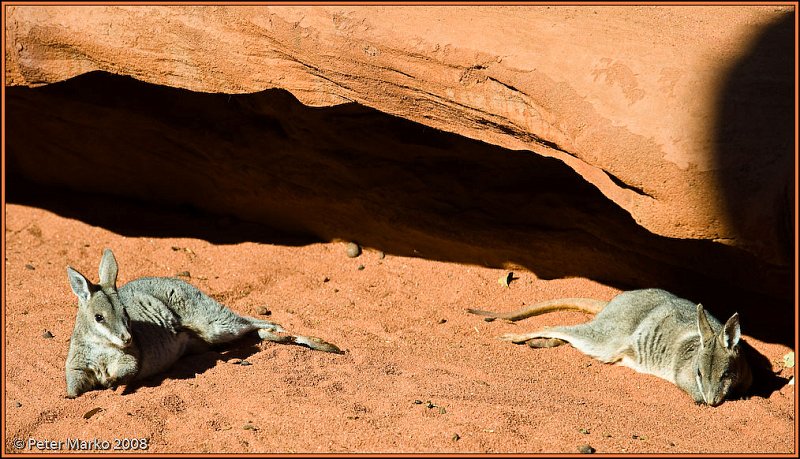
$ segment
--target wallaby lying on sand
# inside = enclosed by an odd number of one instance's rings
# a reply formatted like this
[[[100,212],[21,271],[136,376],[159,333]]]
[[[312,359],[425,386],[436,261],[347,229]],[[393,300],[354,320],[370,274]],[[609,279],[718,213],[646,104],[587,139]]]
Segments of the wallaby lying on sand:
[[[517,343],[527,343],[532,347],[554,347],[568,342],[583,353],[606,363],[615,363],[668,380],[689,394],[696,403],[717,406],[725,399],[744,395],[752,383],[752,372],[739,346],[740,326],[737,312],[723,325],[701,306],[659,289],[644,289],[625,292],[613,298],[610,302],[581,298],[558,299],[535,304],[510,313],[498,313],[467,308],[470,313],[486,316],[488,321],[499,319],[514,321],[555,310],[574,309],[596,314],[592,321],[579,325],[549,327],[536,332],[521,334],[505,334],[499,338]]]
[[[304,345],[313,349],[327,352],[342,353],[337,347],[318,338],[290,335],[278,324],[237,314],[191,285],[179,279],[162,277],[150,277],[133,280],[117,290],[116,283],[118,267],[111,249],[105,249],[99,267],[99,285],[93,284],[71,267],[67,268],[70,285],[80,301],[66,363],[67,398],[72,398],[97,387],[110,387],[145,378],[166,370],[184,354],[204,351],[212,345],[233,341],[255,330],[263,340]]]

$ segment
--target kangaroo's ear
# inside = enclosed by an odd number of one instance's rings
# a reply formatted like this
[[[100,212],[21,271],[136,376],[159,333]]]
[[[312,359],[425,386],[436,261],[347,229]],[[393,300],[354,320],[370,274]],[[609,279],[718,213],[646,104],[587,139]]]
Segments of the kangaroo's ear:
[[[116,288],[116,282],[118,271],[118,266],[113,253],[110,249],[105,249],[99,267],[99,279],[101,285],[108,286]]]
[[[738,317],[738,312],[733,314],[730,319],[728,319],[720,333],[720,339],[725,348],[730,350],[734,348],[739,342],[741,335],[739,316]]]
[[[79,272],[68,266],[67,268],[67,272],[70,284],[72,290],[81,301],[88,301],[93,290],[93,285],[81,274]]]
[[[714,333],[705,313],[702,305],[698,303],[697,308],[697,322],[698,332],[701,338],[701,343],[704,344],[710,341],[714,337]]]

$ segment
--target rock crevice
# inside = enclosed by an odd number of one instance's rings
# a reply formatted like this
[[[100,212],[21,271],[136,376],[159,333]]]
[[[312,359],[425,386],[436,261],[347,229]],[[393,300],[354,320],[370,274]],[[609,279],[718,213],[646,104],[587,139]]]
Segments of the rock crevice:
[[[135,199],[157,206],[189,206],[215,215],[226,215],[325,240],[354,240],[387,253],[499,267],[521,266],[544,278],[584,276],[625,287],[660,286],[700,291],[723,290],[731,286],[778,297],[788,296],[787,269],[761,261],[742,250],[709,241],[680,240],[656,235],[639,226],[630,215],[562,162],[526,151],[510,150],[441,131],[356,104],[345,104],[327,108],[307,107],[283,89],[246,95],[207,94],[158,86],[102,72],[95,72],[40,88],[11,88],[7,90],[8,123],[7,154],[9,200],[25,199],[19,179],[42,186]]]

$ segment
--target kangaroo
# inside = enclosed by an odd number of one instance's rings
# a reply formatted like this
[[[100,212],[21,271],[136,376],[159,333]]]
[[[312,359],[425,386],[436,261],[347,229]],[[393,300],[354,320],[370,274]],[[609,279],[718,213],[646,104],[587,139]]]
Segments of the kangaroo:
[[[147,277],[134,280],[117,289],[116,285],[118,266],[112,250],[105,248],[99,267],[99,284],[94,284],[73,268],[66,267],[71,288],[77,297],[79,304],[66,362],[66,390],[68,398],[74,398],[85,392],[100,387],[108,388],[142,379],[166,370],[185,354],[205,351],[212,345],[233,341],[255,330],[262,340],[303,345],[315,350],[343,354],[339,348],[318,338],[290,335],[278,324],[237,314],[188,283],[176,278],[158,277]]]
[[[597,315],[589,322],[577,325],[548,327],[532,333],[502,335],[500,339],[520,344],[525,343],[534,348],[553,347],[568,343],[585,354],[606,363],[618,364],[668,380],[690,395],[696,403],[717,406],[727,399],[745,395],[752,382],[752,373],[739,345],[741,334],[738,312],[734,314],[723,326],[701,306],[659,289],[643,289],[623,292],[608,302],[583,298],[568,298],[541,302],[506,314],[467,308],[470,313],[487,316],[486,321],[498,319],[514,321],[556,310],[576,309]]]

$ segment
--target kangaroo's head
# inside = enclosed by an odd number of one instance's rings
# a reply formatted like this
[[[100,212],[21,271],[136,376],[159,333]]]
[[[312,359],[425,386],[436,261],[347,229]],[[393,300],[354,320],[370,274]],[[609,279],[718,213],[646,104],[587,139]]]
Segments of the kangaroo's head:
[[[125,348],[131,345],[132,340],[129,317],[117,293],[116,282],[118,267],[114,255],[110,249],[105,249],[99,268],[99,284],[93,284],[77,271],[70,267],[66,268],[72,290],[79,299],[79,306],[76,324],[82,324],[83,328],[90,338],[107,342],[119,348]]]
[[[699,391],[702,395],[703,402],[711,406],[718,406],[727,398],[735,393],[741,394],[749,388],[752,376],[748,365],[739,345],[741,334],[738,312],[733,314],[718,332],[714,332],[702,305],[697,304],[697,325],[700,338],[699,353],[695,361],[696,367],[696,379]]]

